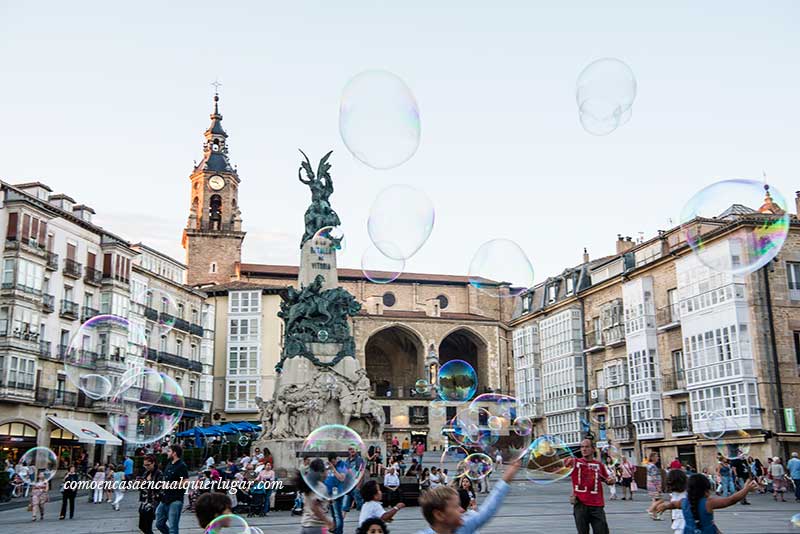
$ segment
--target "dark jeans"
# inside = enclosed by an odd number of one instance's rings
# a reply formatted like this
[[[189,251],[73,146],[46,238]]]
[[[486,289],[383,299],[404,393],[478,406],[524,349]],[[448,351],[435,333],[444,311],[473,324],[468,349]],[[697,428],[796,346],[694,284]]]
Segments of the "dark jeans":
[[[363,504],[363,498],[361,495],[360,490],[357,486],[356,488],[352,489],[349,493],[345,495],[343,507],[344,512],[349,512],[354,501],[355,501],[356,509],[360,510]]]
[[[179,501],[174,501],[168,504],[163,502],[159,504],[156,510],[156,528],[163,534],[179,534],[179,527],[180,517],[183,506],[183,498]]]
[[[332,534],[343,534],[344,523],[343,510],[343,501],[345,497],[344,496],[331,501],[331,511],[335,526]]]
[[[800,479],[793,479],[794,484],[795,488],[795,495],[796,499],[800,499]]]
[[[155,518],[155,509],[147,511],[140,509],[139,514],[139,530],[144,534],[154,534],[152,528],[153,522]]]
[[[588,506],[578,501],[573,508],[573,513],[578,534],[589,534],[591,525],[592,534],[609,534],[609,530],[604,511],[604,507]]]
[[[273,490],[265,490],[266,492],[265,494],[264,511],[265,514],[269,513],[270,509],[270,498]]]
[[[69,503],[69,518],[72,519],[74,515],[76,492],[68,491],[64,491],[63,493],[60,517],[66,517],[67,503]]]

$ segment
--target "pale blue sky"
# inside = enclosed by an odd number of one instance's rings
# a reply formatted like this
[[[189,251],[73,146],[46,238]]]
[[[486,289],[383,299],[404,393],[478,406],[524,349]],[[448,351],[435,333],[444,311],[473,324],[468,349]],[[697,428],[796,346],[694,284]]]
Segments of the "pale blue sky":
[[[180,237],[187,216],[191,162],[201,157],[202,133],[209,123],[213,79],[222,80],[221,106],[232,160],[240,169],[246,262],[295,263],[309,191],[296,181],[300,146],[315,160],[333,148],[334,205],[345,223],[349,243],[339,265],[356,267],[367,244],[366,217],[376,192],[393,183],[408,183],[426,190],[436,204],[436,223],[430,240],[407,264],[406,270],[463,274],[480,243],[500,236],[518,241],[532,260],[538,281],[578,262],[585,245],[593,257],[613,253],[616,233],[650,236],[677,218],[682,206],[698,189],[720,178],[758,178],[764,169],[790,202],[800,185],[798,142],[800,135],[798,2],[675,2],[621,2],[443,2],[203,2],[72,2],[0,2],[0,177],[10,183],[38,179],[96,209],[101,224],[134,241],[142,240],[183,260]],[[421,112],[422,144],[411,161],[391,171],[374,171],[349,155],[338,135],[339,93],[349,78],[367,68],[384,68],[401,76],[416,95]],[[632,67],[640,84],[631,122],[607,137],[593,137],[580,129],[573,88],[581,69],[597,57],[620,57]]]

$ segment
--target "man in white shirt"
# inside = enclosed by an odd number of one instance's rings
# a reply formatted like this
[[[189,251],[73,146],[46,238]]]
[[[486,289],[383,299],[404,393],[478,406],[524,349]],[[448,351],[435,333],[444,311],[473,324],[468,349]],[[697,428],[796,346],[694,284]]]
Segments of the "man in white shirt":
[[[240,461],[241,465],[246,468],[246,467],[251,461],[251,457],[246,455]]]
[[[439,468],[435,467],[431,467],[429,479],[430,483],[430,487],[431,489],[439,487],[442,485],[442,480],[440,474]]]
[[[210,469],[210,468],[215,466],[215,458],[214,460],[213,456],[209,456],[206,461],[205,463],[206,467]]]

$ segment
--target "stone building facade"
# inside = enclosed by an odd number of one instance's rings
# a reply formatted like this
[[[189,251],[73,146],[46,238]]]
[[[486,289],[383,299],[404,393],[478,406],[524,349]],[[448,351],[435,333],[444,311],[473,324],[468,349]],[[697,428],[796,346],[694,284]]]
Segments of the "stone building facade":
[[[686,242],[680,227],[660,232],[656,238],[638,242],[619,236],[615,255],[591,261],[585,256],[583,264],[532,288],[522,297],[510,325],[515,341],[533,327],[542,342],[542,323],[569,310],[580,310],[587,389],[576,402],[583,432],[591,431],[600,442],[612,442],[625,454],[640,461],[652,449],[669,459],[676,457],[693,466],[711,466],[718,451],[731,456],[741,450],[758,457],[781,455],[800,448],[800,435],[796,432],[800,360],[800,262],[800,222],[792,215],[787,240],[779,255],[768,265],[748,275],[720,274],[701,263]],[[716,237],[706,246],[706,254],[717,255],[719,261],[736,262],[743,231],[759,222],[758,214],[749,209],[733,217],[702,221]],[[570,444],[576,444],[574,432],[559,425],[547,408],[536,432],[557,434]],[[526,351],[521,343],[514,343],[517,383],[533,372],[525,362]],[[578,283],[574,293],[567,290],[566,281],[573,271],[586,272],[589,277]],[[725,436],[722,441],[707,439],[721,423],[709,419],[724,413]],[[591,412],[592,403],[607,403],[603,415]],[[545,404],[548,389],[543,377]]]

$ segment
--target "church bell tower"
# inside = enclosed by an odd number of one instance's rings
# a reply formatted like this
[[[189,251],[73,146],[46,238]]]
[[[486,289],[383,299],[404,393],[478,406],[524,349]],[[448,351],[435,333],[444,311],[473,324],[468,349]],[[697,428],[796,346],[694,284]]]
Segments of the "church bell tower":
[[[191,188],[189,217],[183,233],[182,244],[186,252],[186,263],[188,268],[187,283],[193,285],[208,283],[224,283],[230,281],[235,274],[237,265],[241,260],[241,249],[245,234],[241,228],[241,215],[238,205],[238,192],[240,181],[236,169],[231,166],[228,155],[227,134],[221,126],[222,116],[219,112],[219,95],[215,92],[213,112],[210,116],[211,124],[204,134],[203,157],[190,176]]]

